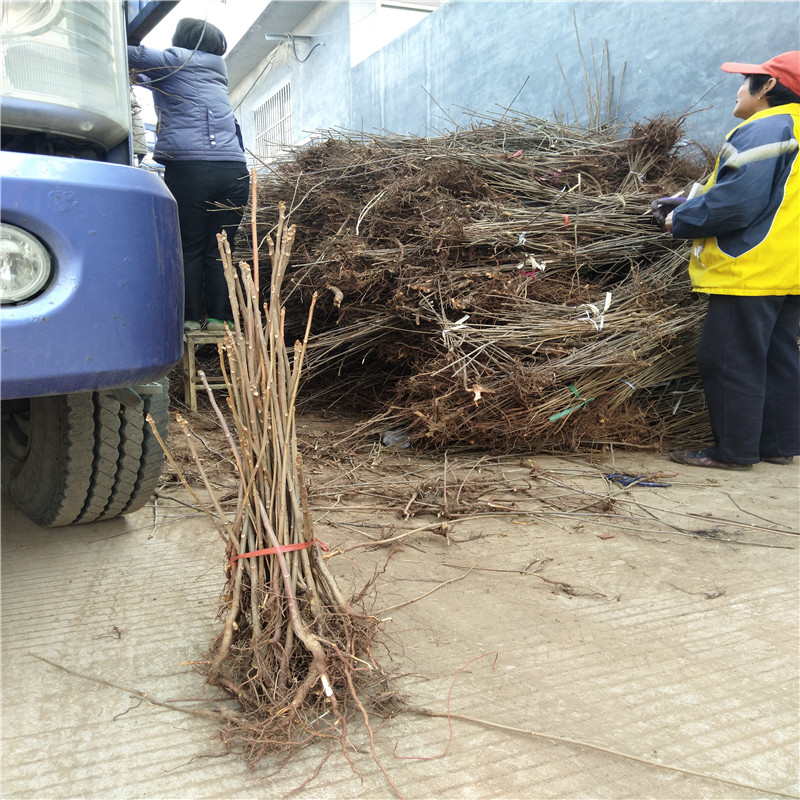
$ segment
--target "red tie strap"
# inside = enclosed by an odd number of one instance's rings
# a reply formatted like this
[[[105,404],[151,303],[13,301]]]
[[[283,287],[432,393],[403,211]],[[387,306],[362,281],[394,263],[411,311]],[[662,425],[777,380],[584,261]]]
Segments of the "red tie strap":
[[[312,541],[291,544],[281,545],[277,547],[271,547],[241,554],[230,558],[230,565],[232,570],[235,562],[241,559],[263,555],[282,553],[300,550],[309,548],[316,542],[323,551],[327,552],[329,548],[326,544],[315,537]]]

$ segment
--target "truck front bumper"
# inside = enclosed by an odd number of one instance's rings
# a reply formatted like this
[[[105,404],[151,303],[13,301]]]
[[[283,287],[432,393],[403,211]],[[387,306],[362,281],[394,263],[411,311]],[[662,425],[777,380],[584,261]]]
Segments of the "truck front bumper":
[[[177,211],[175,200],[158,177],[142,169],[85,160],[2,152],[0,156],[0,176],[2,180],[2,221],[20,227],[41,240],[53,256],[54,272],[45,290],[31,300],[3,307],[0,316],[0,384],[4,400],[94,390],[144,383],[163,377],[182,355],[183,275]]]

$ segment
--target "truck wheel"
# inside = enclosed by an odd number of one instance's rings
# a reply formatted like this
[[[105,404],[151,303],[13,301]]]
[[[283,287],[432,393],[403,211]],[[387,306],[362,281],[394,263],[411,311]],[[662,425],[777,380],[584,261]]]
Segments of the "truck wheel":
[[[168,421],[167,380],[128,389],[54,396],[4,402],[2,440],[5,477],[11,499],[37,524],[52,527],[108,519],[142,508],[156,487],[164,461],[163,452],[146,418],[150,413],[162,438],[166,440]]]

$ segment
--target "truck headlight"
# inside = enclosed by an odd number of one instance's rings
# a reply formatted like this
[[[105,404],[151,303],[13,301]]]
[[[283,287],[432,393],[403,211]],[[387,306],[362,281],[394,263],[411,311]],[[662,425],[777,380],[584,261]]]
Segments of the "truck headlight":
[[[59,17],[62,12],[62,0],[38,0],[38,2],[32,2],[1,0],[0,5],[0,18],[6,36],[31,35],[39,33],[52,25]]]
[[[79,2],[62,2],[58,0],[0,0],[0,29],[3,39],[0,51],[0,96],[3,129],[14,128],[24,131],[40,131],[55,137],[64,136],[101,145],[107,151],[127,138],[131,125],[131,116],[123,5],[120,1],[98,0]]]
[[[15,226],[5,223],[0,223],[0,303],[9,304],[28,299],[38,293],[46,285],[52,270],[52,260],[50,254],[41,241],[29,233]]]

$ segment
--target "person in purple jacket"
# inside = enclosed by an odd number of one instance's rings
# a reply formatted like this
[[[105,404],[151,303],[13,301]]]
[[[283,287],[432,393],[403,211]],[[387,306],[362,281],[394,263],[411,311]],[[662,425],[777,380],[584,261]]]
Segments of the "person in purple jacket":
[[[199,330],[207,313],[207,330],[224,330],[224,321],[232,321],[232,312],[216,236],[224,230],[233,250],[235,236],[249,197],[249,176],[239,128],[233,113],[228,95],[227,69],[222,57],[228,47],[225,37],[219,29],[204,20],[185,18],[178,21],[170,49],[160,50],[139,46],[128,46],[129,65],[139,83],[152,91],[157,118],[154,160],[163,165],[165,183],[177,201],[183,255],[185,282],[184,330]]]

